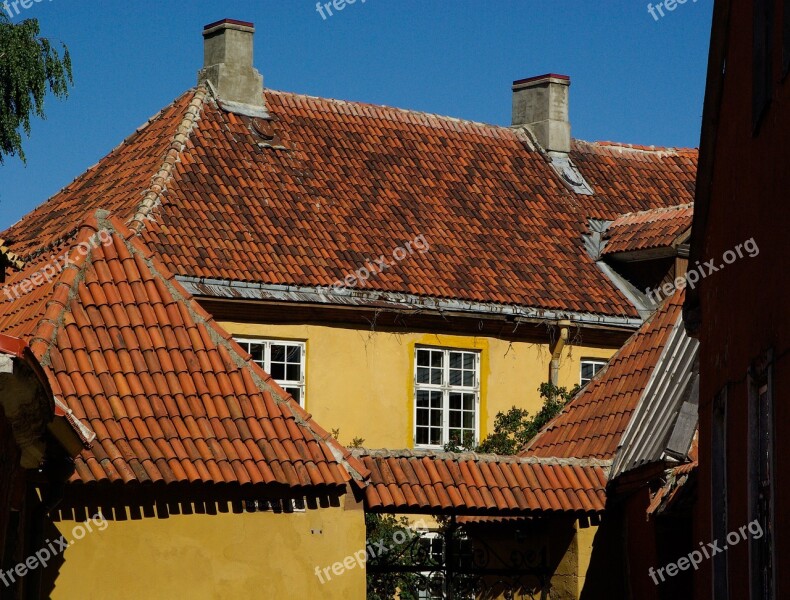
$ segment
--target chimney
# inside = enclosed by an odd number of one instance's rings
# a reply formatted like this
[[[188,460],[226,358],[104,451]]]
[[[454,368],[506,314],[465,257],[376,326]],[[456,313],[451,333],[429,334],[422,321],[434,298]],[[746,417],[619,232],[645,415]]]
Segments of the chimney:
[[[254,27],[253,23],[229,19],[225,19],[205,26],[203,31],[204,43],[204,65],[198,76],[198,83],[206,81],[211,83],[218,97],[224,104],[233,106],[237,104],[246,105],[250,108],[264,109],[263,84],[263,77],[253,66],[253,49]]]
[[[566,154],[570,152],[570,143],[571,139],[568,106],[570,78],[564,75],[547,74],[513,82],[512,119],[512,127],[526,127],[533,134],[539,144],[548,152],[561,153]]]

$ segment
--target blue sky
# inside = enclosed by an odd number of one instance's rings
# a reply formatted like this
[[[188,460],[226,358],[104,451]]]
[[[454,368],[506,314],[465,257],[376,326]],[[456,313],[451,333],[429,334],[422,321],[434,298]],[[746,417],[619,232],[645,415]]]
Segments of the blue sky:
[[[75,84],[67,101],[46,100],[47,120],[34,122],[31,138],[25,140],[26,167],[14,156],[0,166],[0,229],[4,229],[98,161],[151,116],[195,83],[202,60],[202,25],[227,17],[256,23],[255,62],[268,87],[307,94],[389,105],[509,126],[512,80],[550,72],[571,76],[570,114],[574,138],[687,147],[698,147],[713,0],[688,0],[655,21],[641,0],[593,2],[578,0],[474,0],[359,0],[323,20],[313,0],[204,1],[39,0],[12,19],[38,18],[45,36],[66,42],[72,54]]]

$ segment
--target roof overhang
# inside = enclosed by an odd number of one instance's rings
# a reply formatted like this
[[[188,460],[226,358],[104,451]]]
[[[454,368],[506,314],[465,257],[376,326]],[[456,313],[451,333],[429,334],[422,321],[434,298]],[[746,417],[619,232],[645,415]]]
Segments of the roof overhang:
[[[177,280],[192,296],[246,300],[286,302],[343,308],[364,307],[406,312],[421,312],[430,311],[447,316],[457,315],[483,318],[508,317],[525,322],[541,323],[548,321],[569,320],[576,325],[601,326],[622,329],[636,329],[643,323],[640,318],[511,305],[464,300],[427,297],[403,293],[325,288],[316,286],[279,285],[181,276],[177,276]]]

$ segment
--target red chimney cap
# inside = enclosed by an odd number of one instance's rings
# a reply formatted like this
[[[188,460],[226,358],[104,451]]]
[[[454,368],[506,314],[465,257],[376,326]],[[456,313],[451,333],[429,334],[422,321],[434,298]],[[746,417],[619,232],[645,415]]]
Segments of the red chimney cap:
[[[231,19],[223,19],[218,21],[205,25],[203,29],[205,31],[223,24],[231,24],[246,27],[254,28],[254,23],[239,20]]]
[[[551,73],[531,77],[514,81],[513,84],[514,85],[522,84],[540,80],[554,78],[563,80],[570,81],[570,76],[566,75]]]

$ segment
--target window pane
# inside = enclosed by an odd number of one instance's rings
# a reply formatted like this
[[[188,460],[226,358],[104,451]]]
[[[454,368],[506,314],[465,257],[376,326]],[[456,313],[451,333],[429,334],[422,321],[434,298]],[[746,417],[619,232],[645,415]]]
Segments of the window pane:
[[[449,367],[452,369],[458,369],[462,368],[463,364],[463,353],[457,352],[449,352]]]
[[[279,382],[283,381],[285,378],[285,365],[282,363],[277,363],[273,362],[270,366],[270,374],[273,378]]]
[[[264,344],[252,343],[246,345],[249,347],[248,351],[251,355],[254,361],[263,366],[264,356]]]
[[[417,362],[418,366],[429,366],[430,362],[430,351],[423,349],[417,349]]]
[[[474,387],[474,371],[464,371],[463,376],[463,385],[467,387]]]
[[[441,368],[443,365],[443,351],[431,351],[431,366],[434,367]]]
[[[297,346],[289,346],[287,350],[287,362],[294,362],[298,363],[301,362],[301,348]]]
[[[473,353],[465,353],[464,356],[464,369],[471,370],[475,370],[475,357]]]
[[[442,442],[441,437],[441,429],[437,428],[433,428],[429,431],[431,432],[430,437],[431,441],[429,442],[434,445],[441,445]]]
[[[417,366],[417,383],[430,383],[430,369],[425,367]]]
[[[462,372],[454,369],[450,369],[450,379],[449,384],[452,386],[456,386],[461,385],[462,381]]]
[[[474,394],[464,394],[463,409],[469,411],[474,411],[475,407]]]
[[[283,362],[285,359],[285,353],[286,347],[280,344],[272,344],[271,351],[271,359],[273,362],[276,361]]]
[[[299,363],[291,364],[287,365],[286,370],[286,375],[288,380],[293,381],[299,381],[301,378],[301,368]]]

